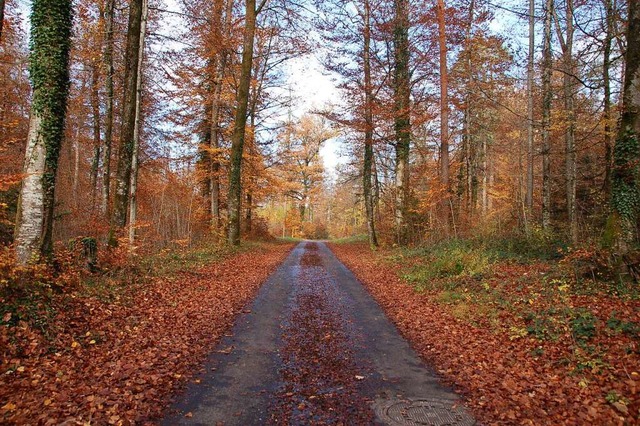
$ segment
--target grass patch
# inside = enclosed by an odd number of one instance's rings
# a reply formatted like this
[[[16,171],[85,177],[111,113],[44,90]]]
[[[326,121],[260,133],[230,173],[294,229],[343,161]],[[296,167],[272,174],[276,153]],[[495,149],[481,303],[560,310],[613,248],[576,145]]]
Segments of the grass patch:
[[[367,234],[362,234],[358,235],[347,237],[337,239],[333,239],[332,238],[331,243],[336,244],[345,244],[362,243],[366,243],[370,240],[369,239]]]

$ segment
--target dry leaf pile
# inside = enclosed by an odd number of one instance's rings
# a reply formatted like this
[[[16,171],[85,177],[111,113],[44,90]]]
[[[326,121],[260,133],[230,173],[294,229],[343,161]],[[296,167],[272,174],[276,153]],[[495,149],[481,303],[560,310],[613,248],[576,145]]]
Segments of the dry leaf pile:
[[[332,249],[370,291],[402,333],[427,362],[466,396],[469,406],[480,421],[486,424],[532,424],[558,425],[562,424],[595,425],[638,424],[640,404],[640,354],[637,337],[609,330],[607,320],[614,315],[626,321],[640,321],[640,304],[636,301],[625,301],[604,295],[568,297],[561,302],[577,309],[588,308],[595,318],[598,333],[585,345],[578,345],[570,330],[560,330],[560,335],[547,339],[539,339],[527,333],[527,329],[519,325],[520,317],[513,311],[529,309],[543,299],[524,299],[489,321],[469,321],[453,309],[463,305],[448,305],[437,301],[437,295],[428,291],[420,293],[398,277],[399,265],[383,261],[380,254],[372,253],[365,244],[331,245]],[[497,266],[487,280],[487,286],[503,283],[515,293],[523,292],[522,277],[536,274],[542,265],[512,265]],[[549,306],[536,307],[541,312],[551,312]],[[479,304],[469,309],[482,309]],[[595,347],[599,353],[590,353]],[[529,295],[536,294],[530,288]]]
[[[62,294],[52,302],[56,313],[50,329],[56,332],[48,336],[24,321],[0,328],[0,349],[2,357],[0,381],[0,423],[5,424],[105,424],[138,424],[150,422],[160,415],[170,395],[192,375],[223,333],[230,328],[235,317],[255,294],[264,280],[284,260],[292,245],[269,244],[258,249],[236,255],[196,271],[182,272],[171,278],[153,280],[112,301],[80,293]],[[10,323],[11,318],[4,318],[4,323]]]

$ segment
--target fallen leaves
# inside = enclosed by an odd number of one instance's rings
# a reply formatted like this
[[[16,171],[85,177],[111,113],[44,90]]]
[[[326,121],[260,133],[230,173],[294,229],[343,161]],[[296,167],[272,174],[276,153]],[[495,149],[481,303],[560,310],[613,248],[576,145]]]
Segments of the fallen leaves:
[[[143,424],[158,418],[172,393],[190,379],[213,346],[230,327],[236,315],[242,311],[268,276],[285,258],[293,245],[269,244],[205,267],[195,272],[186,271],[175,277],[155,280],[145,285],[131,286],[131,293],[121,297],[105,299],[80,293],[61,294],[54,301],[57,313],[51,325],[55,335],[46,335],[32,325],[21,321],[12,326],[0,327],[0,424]],[[2,320],[13,320],[6,313]]]
[[[637,341],[618,333],[600,338],[599,345],[607,349],[596,354],[601,363],[595,362],[593,356],[584,359],[578,369],[569,364],[575,361],[575,339],[569,331],[555,339],[541,341],[527,335],[511,323],[514,319],[506,316],[498,317],[497,327],[487,322],[465,320],[471,316],[454,310],[456,306],[436,302],[437,294],[417,292],[398,277],[398,266],[381,260],[381,254],[372,253],[366,245],[331,245],[331,249],[348,266],[371,293],[402,333],[427,362],[435,367],[442,376],[464,394],[477,419],[483,424],[524,424],[547,425],[576,424],[637,424],[640,406],[640,378],[637,371],[640,363]],[[567,296],[566,302],[576,308],[587,307],[605,320],[616,313],[627,321],[640,319],[639,303],[591,296]],[[520,282],[519,277],[540,275],[540,271],[526,269],[527,265],[509,265],[493,272],[493,279],[503,282]],[[523,298],[522,304],[528,306],[544,303],[543,298]],[[625,399],[607,401],[604,396],[622,394]]]

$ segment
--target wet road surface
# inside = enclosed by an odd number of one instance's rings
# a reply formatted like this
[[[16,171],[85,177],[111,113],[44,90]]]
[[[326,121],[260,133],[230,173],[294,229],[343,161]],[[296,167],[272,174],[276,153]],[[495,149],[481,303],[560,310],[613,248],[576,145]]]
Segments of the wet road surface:
[[[348,269],[320,242],[302,242],[292,252],[282,265],[265,283],[254,302],[237,321],[230,335],[224,337],[207,362],[203,373],[179,397],[162,424],[207,425],[305,425],[309,424],[354,425],[378,424],[399,425],[472,425],[473,420],[460,404],[455,393],[439,384],[432,370],[423,363],[386,317],[381,309]]]

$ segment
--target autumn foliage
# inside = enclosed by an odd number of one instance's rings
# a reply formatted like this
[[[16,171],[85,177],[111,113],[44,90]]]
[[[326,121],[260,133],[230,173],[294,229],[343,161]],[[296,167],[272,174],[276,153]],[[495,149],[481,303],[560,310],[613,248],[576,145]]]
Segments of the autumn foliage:
[[[635,424],[640,408],[640,353],[639,349],[640,307],[638,301],[605,294],[602,290],[591,293],[577,289],[574,281],[561,278],[556,268],[543,262],[523,263],[501,261],[474,276],[457,269],[423,284],[418,290],[399,277],[407,277],[421,263],[419,257],[386,251],[372,253],[365,244],[333,244],[332,249],[370,291],[402,333],[427,362],[435,366],[439,374],[463,394],[478,420],[485,424]]]
[[[254,295],[261,284],[287,254],[292,246],[272,244],[229,255],[225,259],[212,263],[209,256],[206,265],[196,268],[183,266],[173,274],[153,278],[150,271],[140,270],[125,282],[107,277],[70,288],[54,289],[17,288],[10,292],[3,289],[0,312],[0,344],[3,373],[0,377],[0,421],[4,424],[59,424],[63,422],[106,424],[128,424],[149,422],[159,416],[172,393],[193,376],[215,342],[230,328],[236,315]],[[173,254],[168,254],[163,263],[168,264]]]

